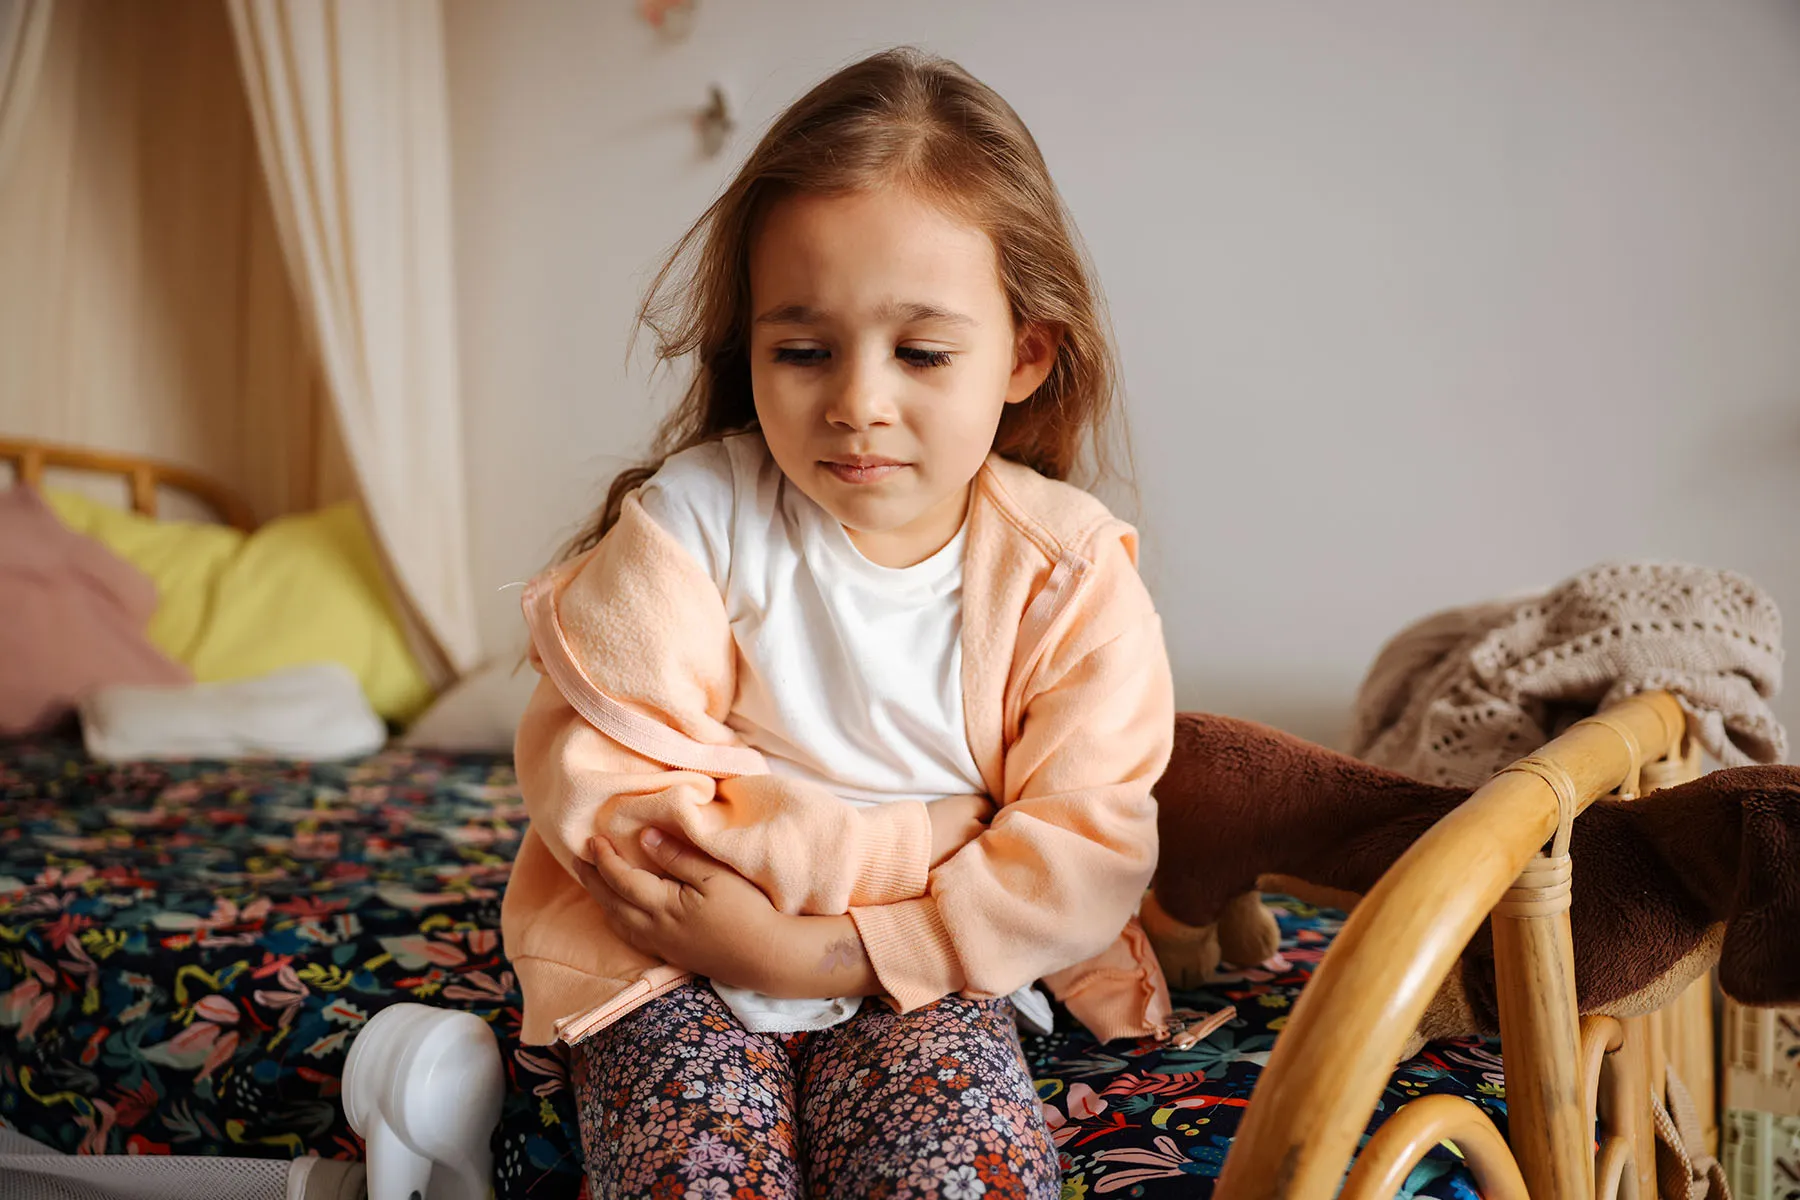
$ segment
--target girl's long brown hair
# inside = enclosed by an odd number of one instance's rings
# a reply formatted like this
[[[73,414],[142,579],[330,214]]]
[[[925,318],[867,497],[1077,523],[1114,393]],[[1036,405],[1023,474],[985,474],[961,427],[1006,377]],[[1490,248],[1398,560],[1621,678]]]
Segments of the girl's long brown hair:
[[[993,241],[1015,328],[1039,323],[1061,334],[1056,360],[1045,382],[1024,402],[1006,407],[992,449],[1049,477],[1093,484],[1110,472],[1112,454],[1124,444],[1115,418],[1116,358],[1092,272],[1035,140],[1007,101],[953,62],[903,47],[874,55],[836,72],[791,106],[766,133],[727,188],[678,241],[658,273],[639,312],[639,325],[655,334],[657,359],[666,365],[691,356],[695,367],[686,394],[657,432],[650,460],[617,475],[602,507],[563,551],[564,559],[591,549],[618,520],[624,500],[673,454],[756,426],[747,346],[750,323],[749,249],[753,232],[771,203],[788,193],[843,194],[878,186],[901,186],[951,209],[985,231]]]

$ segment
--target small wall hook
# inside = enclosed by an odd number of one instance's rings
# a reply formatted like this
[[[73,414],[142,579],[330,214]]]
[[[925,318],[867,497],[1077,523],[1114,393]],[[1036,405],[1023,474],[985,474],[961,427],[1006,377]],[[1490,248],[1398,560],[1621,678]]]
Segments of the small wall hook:
[[[708,157],[714,157],[721,151],[735,127],[723,89],[717,83],[710,85],[708,104],[695,116],[695,125],[700,137],[703,152]]]

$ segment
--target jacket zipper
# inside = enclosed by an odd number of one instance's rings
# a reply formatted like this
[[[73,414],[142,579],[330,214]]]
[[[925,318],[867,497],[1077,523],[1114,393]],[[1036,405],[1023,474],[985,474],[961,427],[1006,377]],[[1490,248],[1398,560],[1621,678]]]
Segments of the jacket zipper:
[[[637,980],[616,996],[587,1011],[558,1019],[553,1025],[559,1041],[572,1046],[627,1015],[634,1010],[692,980],[692,973],[682,973],[671,979],[654,985],[643,979]]]
[[[1009,696],[1003,712],[1007,731],[1016,738],[1023,716],[1021,709],[1026,682],[1035,671],[1047,651],[1050,639],[1062,616],[1078,596],[1089,577],[1091,560],[1066,551],[1055,567],[1047,584],[1048,599],[1039,621],[1042,627],[1035,631],[1019,670],[1014,673]]]

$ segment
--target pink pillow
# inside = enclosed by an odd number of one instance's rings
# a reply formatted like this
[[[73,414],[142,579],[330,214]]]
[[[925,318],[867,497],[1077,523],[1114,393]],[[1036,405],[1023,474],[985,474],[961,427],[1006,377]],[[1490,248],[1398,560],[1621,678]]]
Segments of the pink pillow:
[[[156,587],[147,577],[96,541],[65,528],[33,488],[19,485],[0,495],[0,736],[42,732],[66,717],[81,697],[94,688],[115,684],[177,684],[191,682],[191,674],[156,651],[143,632],[157,605]]]

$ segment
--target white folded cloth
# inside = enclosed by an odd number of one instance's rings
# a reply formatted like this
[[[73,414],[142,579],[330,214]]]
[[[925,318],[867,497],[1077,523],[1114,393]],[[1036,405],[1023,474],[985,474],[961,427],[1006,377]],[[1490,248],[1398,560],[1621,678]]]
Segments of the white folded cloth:
[[[300,760],[332,760],[363,756],[380,749],[386,740],[386,726],[371,708],[354,674],[338,663],[319,663],[289,668],[241,681],[172,686],[116,686],[96,689],[78,705],[86,750],[98,760],[282,758]]]

